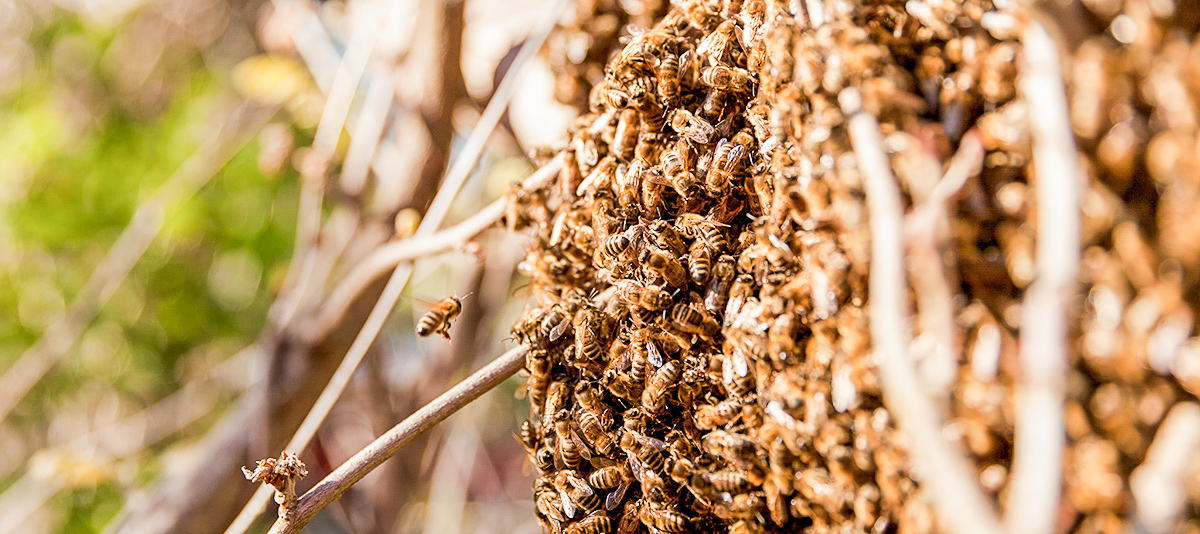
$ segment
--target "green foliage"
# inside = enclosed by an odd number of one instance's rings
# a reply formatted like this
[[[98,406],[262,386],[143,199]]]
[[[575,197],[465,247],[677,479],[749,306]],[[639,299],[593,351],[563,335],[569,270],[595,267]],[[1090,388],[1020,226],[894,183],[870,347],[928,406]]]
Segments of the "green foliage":
[[[136,31],[137,25],[101,26],[64,12],[32,29],[27,41],[37,57],[16,88],[0,100],[0,238],[0,308],[9,311],[0,315],[0,369],[7,368],[73,300],[137,209],[205,140],[212,119],[235,100],[226,84],[227,74],[210,72],[200,49],[175,47],[152,66],[166,71],[165,105],[150,113],[127,106],[141,97],[118,94],[116,63],[105,57],[120,32]],[[123,413],[135,411],[178,389],[195,369],[205,369],[253,340],[263,326],[271,299],[291,254],[297,186],[291,170],[275,177],[264,175],[257,166],[258,143],[251,143],[233,158],[193,200],[168,206],[169,216],[161,234],[81,338],[78,346],[23,401],[8,421],[26,429],[51,427],[67,411],[94,405],[92,397],[117,399]],[[152,449],[125,478],[62,493],[50,503],[61,520],[56,532],[100,531],[124,503],[121,488],[145,479],[146,470],[157,469]]]

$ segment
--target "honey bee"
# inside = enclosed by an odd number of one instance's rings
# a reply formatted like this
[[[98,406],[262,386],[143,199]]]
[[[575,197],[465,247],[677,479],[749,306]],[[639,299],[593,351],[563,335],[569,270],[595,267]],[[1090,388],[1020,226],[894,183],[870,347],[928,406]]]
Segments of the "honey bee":
[[[562,336],[571,325],[573,314],[573,310],[564,310],[558,305],[554,305],[542,312],[538,321],[537,334],[540,339],[550,342],[554,342]]]
[[[700,82],[715,89],[724,91],[741,92],[748,91],[753,83],[753,79],[749,71],[740,68],[717,65],[703,68],[700,75]]]
[[[616,508],[624,498],[625,494],[631,483],[631,475],[627,466],[611,465],[594,470],[588,477],[589,484],[598,489],[612,490],[605,500],[605,509],[612,510]]]
[[[666,460],[666,455],[662,453],[669,446],[666,442],[647,436],[636,430],[627,428],[623,431],[620,441],[620,447],[626,454],[630,462],[634,476],[641,483],[644,469],[655,471],[661,470]]]
[[[416,326],[416,332],[418,336],[425,337],[435,332],[440,333],[445,339],[450,340],[448,332],[452,322],[461,312],[462,307],[460,299],[452,296],[442,300],[421,317]]]
[[[559,491],[563,509],[568,517],[573,518],[578,508],[588,512],[600,509],[600,497],[584,478],[577,477],[573,468],[556,473],[555,484]]]
[[[753,276],[747,273],[738,275],[731,286],[729,292],[729,299],[725,309],[725,326],[728,326],[733,319],[738,316],[741,309],[745,302],[753,295],[755,288],[755,280]]]
[[[678,103],[680,91],[680,77],[678,56],[667,51],[659,61],[656,70],[658,96],[660,101],[667,106],[674,106]]]
[[[586,311],[577,312],[575,322],[575,347],[576,355],[581,358],[586,362],[595,362],[601,358],[603,351],[599,338],[594,325],[597,320],[588,318],[596,313],[586,309]]]
[[[612,530],[612,521],[610,517],[606,515],[601,511],[596,511],[577,522],[570,524],[564,531],[565,534],[606,534]]]
[[[690,474],[690,484],[704,493],[723,492],[738,492],[749,489],[752,485],[744,472],[738,469],[725,469],[716,472],[694,471]]]
[[[664,250],[677,254],[682,254],[688,249],[683,240],[671,225],[667,221],[657,220],[650,224],[648,231],[652,238],[655,245]]]
[[[529,420],[525,420],[520,424],[518,433],[517,435],[518,439],[526,450],[530,457],[534,457],[540,444],[540,439],[538,435],[538,430],[535,424]]]
[[[663,151],[660,156],[660,163],[664,174],[679,195],[684,198],[693,198],[701,189],[701,183],[688,168],[687,161],[681,153],[678,147]]]
[[[737,33],[737,26],[735,20],[724,20],[716,28],[705,36],[696,47],[696,52],[700,59],[710,65],[725,65],[727,58],[736,64],[741,64],[742,60],[740,46],[736,48],[733,46],[738,44]]]
[[[681,287],[686,285],[686,272],[678,259],[664,251],[655,249],[650,251],[648,256],[644,265],[649,272],[659,277],[669,285],[675,287]]]
[[[555,429],[559,459],[570,469],[575,469],[579,467],[582,462],[582,453],[578,444],[572,435],[569,416],[566,410],[562,410],[554,417],[555,421],[554,425]]]
[[[568,387],[566,383],[562,381],[555,381],[549,384],[543,412],[548,417],[553,418],[566,411],[569,399],[568,392]]]
[[[627,254],[631,249],[632,243],[628,236],[621,234],[610,236],[603,244],[601,250],[605,256],[616,262],[623,261]]]
[[[671,310],[670,315],[673,325],[681,331],[690,334],[694,334],[709,337],[715,335],[721,327],[709,316],[707,312],[685,303],[677,303]]]
[[[703,282],[709,278],[712,263],[710,249],[701,241],[696,241],[691,244],[688,259],[689,273],[693,281],[699,284]]]
[[[766,508],[765,500],[761,492],[741,493],[725,496],[714,504],[713,511],[717,516],[728,521],[738,519],[750,521],[760,521]]]
[[[703,438],[702,444],[706,452],[713,455],[724,459],[742,470],[753,470],[760,471],[761,461],[758,456],[756,443],[749,437],[720,430],[714,430]]]
[[[639,517],[645,525],[659,532],[670,533],[686,531],[690,522],[688,518],[679,512],[660,507],[655,504],[643,504],[639,513]]]
[[[710,248],[720,251],[726,250],[727,242],[724,233],[720,227],[725,225],[709,220],[700,215],[691,213],[686,213],[677,217],[675,227],[685,235],[703,240]]]
[[[621,161],[629,161],[633,156],[639,139],[640,127],[640,115],[636,110],[625,109],[620,114],[610,147],[610,151]]]
[[[542,447],[537,449],[533,456],[533,463],[539,474],[545,475],[544,474],[552,472],[555,468],[555,456],[552,449]]]
[[[597,414],[589,410],[576,410],[576,421],[579,426],[582,436],[597,452],[607,455],[611,453],[615,445],[614,441],[608,431],[606,426]]]
[[[677,362],[673,360],[667,362],[652,375],[642,395],[642,408],[649,414],[655,414],[664,407],[667,399],[667,393],[679,378],[682,371]]]
[[[526,368],[530,375],[527,384],[530,401],[536,415],[541,416],[543,407],[547,398],[547,394],[551,381],[550,373],[553,363],[549,352],[543,349],[531,349],[526,356]]]
[[[714,266],[712,279],[707,289],[704,301],[706,310],[712,314],[723,313],[729,300],[730,286],[736,273],[733,257],[729,255],[722,255]]]
[[[728,142],[723,138],[718,144],[709,170],[705,178],[705,186],[709,193],[715,196],[723,195],[728,187],[732,176],[741,167],[743,158],[746,153],[746,148],[742,145],[735,142]]]
[[[544,476],[537,479],[534,484],[536,512],[539,516],[544,517],[552,521],[556,527],[566,520],[561,511],[562,504],[557,491],[553,484],[547,477]]]
[[[742,410],[742,406],[740,400],[736,398],[728,398],[714,405],[708,404],[703,404],[698,407],[694,417],[697,428],[704,430],[708,430],[723,427],[738,417]]]
[[[705,0],[673,0],[672,4],[678,6],[685,15],[689,23],[698,29],[706,32],[710,31],[719,24],[721,20],[718,14],[709,9],[708,4]]]
[[[680,108],[673,111],[670,117],[670,126],[681,136],[700,144],[707,144],[715,131],[714,127],[706,120],[684,109]]]

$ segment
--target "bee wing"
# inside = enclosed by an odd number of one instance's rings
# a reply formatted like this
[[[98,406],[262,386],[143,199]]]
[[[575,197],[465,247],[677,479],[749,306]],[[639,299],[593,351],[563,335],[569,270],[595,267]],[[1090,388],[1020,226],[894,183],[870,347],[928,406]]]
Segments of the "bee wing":
[[[630,485],[630,483],[626,480],[621,482],[616,489],[607,495],[605,501],[605,508],[608,510],[613,510],[618,507],[623,500],[626,492]]]
[[[658,451],[664,450],[669,446],[666,442],[647,436],[639,435],[635,435],[635,439],[643,445],[650,447]]]
[[[630,468],[635,478],[640,484],[643,483],[643,478],[642,474],[643,470],[642,464],[633,451],[625,451],[627,455]]]
[[[570,325],[570,320],[565,319],[562,321],[551,330],[548,337],[550,341],[554,341],[561,337],[566,330]]]
[[[572,476],[568,478],[568,483],[577,490],[584,494],[589,496],[594,494],[594,489],[582,478]]]
[[[576,512],[575,505],[564,488],[559,488],[560,498],[563,511],[566,514],[567,518],[573,518]]]
[[[664,358],[654,342],[650,341],[646,342],[647,354],[647,361],[657,368],[662,366],[664,363]]]

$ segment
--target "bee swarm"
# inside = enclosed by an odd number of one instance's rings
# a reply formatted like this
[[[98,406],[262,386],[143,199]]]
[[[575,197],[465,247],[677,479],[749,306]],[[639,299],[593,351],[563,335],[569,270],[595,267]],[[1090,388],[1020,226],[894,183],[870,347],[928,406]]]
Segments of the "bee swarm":
[[[507,224],[534,237],[522,271],[533,279],[531,306],[512,331],[527,346],[531,414],[520,436],[539,474],[533,486],[537,517],[548,532],[794,532],[798,531],[931,532],[939,530],[882,397],[872,358],[866,308],[870,237],[862,185],[837,98],[846,87],[859,89],[863,107],[879,120],[890,162],[911,210],[925,205],[953,158],[977,167],[932,225],[907,220],[917,369],[948,416],[946,434],[974,463],[980,487],[1002,503],[1011,463],[1021,295],[1033,278],[1035,228],[1028,107],[1017,93],[1022,29],[1029,14],[980,0],[952,3],[687,1],[668,6],[648,1],[637,13],[664,13],[601,66],[592,52],[562,52],[572,95],[591,82],[588,111],[577,120],[559,154],[565,166],[553,184],[511,191]],[[1064,64],[1072,121],[1087,175],[1083,212],[1083,263],[1072,331],[1060,531],[1121,531],[1133,515],[1137,496],[1128,483],[1171,407],[1200,392],[1200,341],[1192,337],[1200,261],[1192,214],[1200,213],[1200,187],[1195,186],[1200,55],[1185,35],[1166,32],[1167,18],[1132,0],[1125,5],[1143,31],[1124,43],[1096,29]],[[586,44],[581,28],[602,27],[611,42],[633,2],[588,2],[565,33]],[[1191,459],[1183,497],[1192,511],[1200,507],[1200,461]],[[1094,11],[1106,24],[1131,15]]]

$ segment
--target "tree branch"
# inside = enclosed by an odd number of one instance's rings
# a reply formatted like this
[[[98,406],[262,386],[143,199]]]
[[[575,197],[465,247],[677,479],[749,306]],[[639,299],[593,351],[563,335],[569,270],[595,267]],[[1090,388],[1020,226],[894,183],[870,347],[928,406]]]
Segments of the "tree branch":
[[[322,509],[336,499],[355,483],[422,434],[506,379],[523,367],[528,346],[520,346],[505,353],[410,416],[356,454],[299,499],[294,513],[289,519],[278,519],[269,532],[278,534],[298,532]]]
[[[1061,487],[1062,454],[1065,442],[1064,411],[1068,357],[1067,335],[1068,305],[1074,292],[1080,252],[1079,178],[1074,141],[1068,121],[1066,96],[1059,65],[1057,47],[1041,24],[1030,20],[1022,40],[1024,44],[1021,93],[1029,108],[1037,205],[1037,276],[1026,292],[1022,307],[1020,358],[1022,374],[1017,389],[1012,478],[1008,492],[1006,526],[1009,533],[1047,534],[1054,532]]]
[[[902,214],[899,189],[887,163],[877,122],[874,117],[861,109],[861,97],[856,89],[846,89],[838,96],[841,106],[848,119],[850,140],[863,180],[868,204],[871,239],[871,259],[869,284],[870,326],[875,362],[878,368],[886,403],[909,440],[908,452],[918,464],[927,468],[920,482],[929,488],[935,510],[942,524],[950,533],[1001,534],[1001,528],[994,509],[972,477],[970,465],[958,450],[942,438],[942,424],[938,411],[922,388],[906,354],[910,341],[903,251]]]

